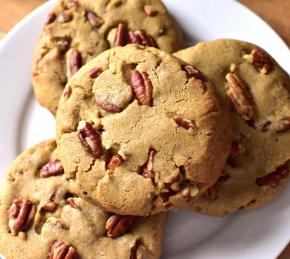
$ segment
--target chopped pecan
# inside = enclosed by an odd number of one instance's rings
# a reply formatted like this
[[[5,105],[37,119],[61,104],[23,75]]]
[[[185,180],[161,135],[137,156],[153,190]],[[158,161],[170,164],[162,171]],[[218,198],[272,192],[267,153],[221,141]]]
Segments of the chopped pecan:
[[[141,174],[146,178],[150,178],[154,177],[154,173],[153,168],[154,158],[157,152],[155,149],[150,149],[147,162],[145,164],[141,169]]]
[[[114,46],[125,46],[127,43],[128,33],[126,25],[123,23],[119,23],[118,26],[116,33],[114,42]]]
[[[48,203],[40,209],[42,210],[40,211],[49,212],[54,212],[57,206],[58,205],[54,202],[52,201]]]
[[[191,129],[196,129],[196,125],[195,122],[188,119],[186,119],[182,117],[179,115],[174,115],[173,118],[176,123],[177,124],[182,127],[188,130]]]
[[[145,72],[140,73],[138,70],[134,70],[131,75],[131,83],[132,89],[140,105],[147,105],[152,106],[152,102],[153,88],[152,83],[147,73]]]
[[[275,171],[267,175],[260,178],[257,178],[256,182],[258,186],[266,186],[275,187],[279,185],[280,181],[288,177],[289,175],[289,170],[287,166],[285,165],[283,165],[279,167]]]
[[[72,14],[64,11],[65,12],[61,12],[58,18],[58,20],[60,23],[64,23],[69,22],[71,21],[73,17],[72,18]]]
[[[149,5],[145,5],[144,8],[144,12],[149,16],[154,16],[156,15],[158,11],[153,7],[155,6]]]
[[[66,68],[67,78],[69,79],[81,68],[82,64],[82,59],[81,55],[77,50],[72,48],[67,53],[67,64]]]
[[[95,12],[91,11],[86,11],[85,15],[86,17],[86,18],[93,27],[95,27],[99,28],[104,22],[102,18],[98,16]]]
[[[33,222],[36,211],[36,207],[31,201],[27,200],[25,200],[15,199],[8,212],[10,218],[15,219],[15,220],[11,229],[11,233],[16,236],[20,231],[24,232],[28,230],[32,223]]]
[[[46,19],[45,24],[48,25],[54,22],[56,19],[57,18],[55,13],[52,13],[48,14],[48,15]]]
[[[103,71],[102,68],[98,67],[99,68],[93,68],[93,69],[89,71],[89,77],[93,79],[98,77],[102,72]]]
[[[138,239],[135,244],[131,249],[130,259],[137,259],[137,254],[139,247],[141,244],[141,243]]]
[[[204,193],[203,195],[206,199],[211,200],[216,200],[218,197],[217,192],[217,188],[215,186],[211,186],[213,187],[208,188]]]
[[[194,77],[196,79],[203,80],[201,81],[206,81],[204,76],[201,73],[201,72],[192,66],[190,65],[185,65],[181,67],[183,68],[183,69],[186,73],[188,78]]]
[[[51,244],[48,258],[51,259],[78,259],[79,257],[76,251],[72,246],[68,244],[63,242],[63,241],[56,240]]]
[[[77,209],[81,211],[82,211],[81,207],[76,203],[74,198],[69,198],[68,197],[67,202],[72,208]]]
[[[100,136],[97,131],[95,131],[91,124],[89,122],[85,122],[84,126],[79,130],[78,137],[80,139],[81,143],[86,151],[95,157],[98,158],[102,155],[102,147],[101,140]]]
[[[129,36],[129,43],[134,43],[142,45],[148,47],[156,47],[156,45],[154,39],[143,30],[136,30],[133,32],[134,31],[130,31]]]
[[[63,94],[65,98],[69,98],[72,92],[72,88],[69,86],[67,86],[64,91]]]
[[[251,51],[251,53],[249,56],[248,54],[244,55],[244,59],[245,59],[252,63],[255,68],[259,71],[264,74],[267,74],[272,71],[273,65],[273,63],[270,57],[267,53],[260,49],[256,47]]]
[[[108,169],[112,171],[117,167],[123,162],[123,158],[119,155],[114,155],[111,159],[108,165]]]
[[[108,112],[114,113],[121,112],[123,109],[116,105],[110,102],[111,101],[110,99],[112,98],[105,98],[109,96],[107,96],[95,95],[96,104],[99,106],[104,110]]]
[[[107,220],[106,226],[107,232],[107,236],[112,238],[116,238],[130,231],[137,217],[136,216],[132,216],[126,215],[127,216],[114,214]]]
[[[44,166],[42,168],[40,172],[40,176],[44,178],[50,177],[52,176],[56,176],[60,175],[64,173],[64,170],[62,165],[60,161],[61,160],[56,159],[51,161]]]
[[[237,112],[241,115],[243,119],[247,120],[247,121],[252,119],[254,115],[254,106],[253,101],[250,90],[249,89],[245,82],[240,79],[236,74],[232,73],[228,73],[226,76],[227,83],[229,88],[227,92],[228,97],[229,97],[233,104]]]

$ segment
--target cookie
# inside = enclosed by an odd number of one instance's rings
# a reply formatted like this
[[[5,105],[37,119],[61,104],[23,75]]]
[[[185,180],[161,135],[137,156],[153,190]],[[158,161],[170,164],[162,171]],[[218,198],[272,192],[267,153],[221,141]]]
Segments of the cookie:
[[[249,43],[230,39],[222,39],[209,42],[200,43],[193,47],[174,53],[177,57],[189,63],[208,75],[214,84],[219,94],[230,113],[233,126],[234,138],[232,145],[232,150],[221,177],[215,185],[195,204],[194,210],[211,215],[222,215],[241,209],[257,208],[272,200],[281,193],[289,179],[290,139],[290,79],[286,72],[276,63],[274,59],[261,48]]]
[[[165,213],[145,218],[130,216],[121,216],[105,212],[99,208],[77,196],[73,192],[73,186],[65,180],[63,168],[55,153],[56,144],[54,140],[43,142],[21,154],[13,164],[1,191],[0,208],[0,252],[8,259],[17,258],[22,259],[33,258],[37,259],[48,258],[86,258],[90,259],[95,258],[160,258],[165,220]]]
[[[35,95],[40,104],[45,107],[54,114],[57,109],[59,100],[68,79],[84,64],[93,57],[97,55],[105,50],[114,46],[122,46],[128,43],[136,43],[147,46],[155,46],[165,51],[170,52],[176,51],[182,47],[182,36],[179,29],[160,0],[101,0],[97,1],[93,0],[59,0],[57,4],[47,18],[45,27],[35,50],[35,55],[33,67],[33,83]]]
[[[197,197],[216,181],[220,174],[230,150],[231,138],[231,126],[225,112],[218,102],[212,86],[197,70],[166,53],[155,48],[146,48],[136,45],[128,45],[111,49],[103,53],[88,63],[72,77],[66,87],[60,102],[56,118],[59,155],[65,169],[67,178],[75,181],[79,189],[79,194],[89,198],[107,210],[118,214],[141,215],[155,214],[159,212],[189,207],[193,199]]]

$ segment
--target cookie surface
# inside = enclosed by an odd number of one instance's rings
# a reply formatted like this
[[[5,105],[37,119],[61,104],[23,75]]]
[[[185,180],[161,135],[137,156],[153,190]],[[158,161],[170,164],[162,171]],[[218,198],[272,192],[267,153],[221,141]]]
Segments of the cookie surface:
[[[56,116],[59,154],[68,178],[76,182],[79,187],[79,192],[100,204],[108,211],[120,214],[145,215],[189,206],[195,198],[216,181],[224,165],[230,149],[230,126],[225,113],[217,100],[210,83],[203,81],[200,74],[171,55],[154,48],[145,48],[135,45],[128,45],[106,51],[88,63],[72,78],[66,87],[65,92],[61,99],[59,109]]]
[[[93,57],[107,49],[117,45],[124,45],[130,42],[148,46],[155,46],[165,51],[170,52],[176,51],[182,47],[182,36],[177,26],[170,16],[160,0],[153,1],[147,0],[101,0],[97,1],[93,0],[59,0],[53,11],[49,14],[42,34],[35,50],[35,54],[33,70],[33,84],[36,97],[42,106],[48,108],[54,115],[57,109],[58,102],[67,81],[80,67]]]
[[[231,118],[234,129],[234,140],[232,146],[232,151],[221,177],[215,185],[194,206],[194,210],[211,215],[223,215],[241,209],[247,209],[259,207],[275,198],[283,189],[289,178],[288,162],[290,158],[290,80],[287,74],[264,50],[250,43],[226,39],[200,43],[193,47],[178,52],[174,55],[201,70],[211,79],[231,114]]]
[[[56,144],[54,140],[43,142],[21,154],[13,164],[1,190],[0,205],[0,252],[8,259],[18,258],[22,259],[33,258],[37,259],[48,258],[86,258],[90,259],[97,258],[160,258],[163,239],[163,232],[166,218],[164,214],[144,218],[138,217],[113,215],[105,212],[99,208],[73,194],[73,186],[65,180],[62,167],[55,152]]]

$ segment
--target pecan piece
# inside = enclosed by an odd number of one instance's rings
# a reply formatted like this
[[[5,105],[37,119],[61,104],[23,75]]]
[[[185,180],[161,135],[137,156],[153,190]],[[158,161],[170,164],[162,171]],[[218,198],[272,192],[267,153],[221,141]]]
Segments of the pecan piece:
[[[57,18],[55,13],[52,13],[48,14],[48,15],[46,19],[45,24],[48,25],[54,22],[56,19]]]
[[[72,18],[72,14],[69,13],[64,11],[65,12],[60,13],[59,18],[58,16],[58,21],[61,23],[66,23],[71,21],[73,17]]]
[[[86,18],[90,24],[94,27],[95,27],[99,28],[103,23],[104,22],[95,12],[91,11],[86,11],[87,12],[85,14]]]
[[[68,80],[69,79],[81,68],[82,64],[82,59],[81,55],[77,50],[72,48],[67,53],[67,59],[66,64],[67,62],[66,70]]]
[[[150,178],[154,177],[154,173],[153,168],[154,158],[157,152],[155,149],[150,149],[147,162],[145,164],[141,169],[141,174],[146,178]]]
[[[111,159],[108,165],[108,169],[112,171],[117,167],[123,162],[123,158],[119,155],[114,155]]]
[[[74,198],[69,198],[68,197],[67,202],[72,208],[77,209],[81,211],[82,211],[81,207],[76,203]]]
[[[174,115],[173,118],[176,123],[177,124],[182,127],[188,130],[191,129],[196,129],[196,125],[195,122],[192,121],[188,119],[185,119],[179,115]]]
[[[275,171],[267,175],[260,178],[257,178],[256,182],[258,186],[266,186],[275,187],[279,185],[280,181],[288,177],[289,175],[289,170],[287,166],[285,165],[281,165],[283,166],[278,167]]]
[[[218,196],[217,193],[217,188],[215,186],[211,186],[213,187],[208,188],[204,193],[203,195],[206,199],[211,200],[216,200]]]
[[[141,244],[142,243],[138,240],[137,240],[134,246],[131,248],[130,259],[137,259],[137,254],[139,247]]]
[[[130,231],[137,217],[135,216],[125,215],[127,216],[114,214],[107,220],[106,226],[107,232],[106,231],[107,236],[112,238],[116,238]]]
[[[194,77],[196,79],[203,80],[201,81],[206,81],[204,77],[200,72],[200,71],[193,67],[194,66],[188,65],[184,65],[183,67],[182,65],[182,69],[186,72],[188,78]]]
[[[64,170],[62,165],[60,161],[61,160],[56,159],[51,161],[44,166],[42,168],[40,172],[40,176],[44,178],[50,177],[52,176],[56,176],[60,175],[64,173]]]
[[[79,130],[78,137],[81,142],[81,143],[85,150],[96,158],[99,158],[102,154],[102,147],[100,135],[98,133],[92,126],[89,122],[85,122],[84,126]]]
[[[95,95],[95,100],[97,105],[99,106],[104,110],[108,112],[115,113],[121,112],[122,110],[123,109],[114,104],[110,102],[109,98],[104,97],[106,96],[101,96]]]
[[[10,217],[10,218],[15,219],[12,226],[11,231],[12,235],[17,235],[20,231],[24,232],[28,230],[32,223],[36,212],[36,207],[31,201],[27,200],[25,200],[15,199],[9,209],[8,213]]]
[[[273,65],[273,63],[269,55],[262,50],[256,47],[252,50],[250,55],[246,54],[245,56],[244,54],[244,59],[248,60],[251,64],[252,63],[255,68],[260,72],[264,74],[267,74],[272,71]]]
[[[54,212],[57,206],[58,205],[54,202],[52,201],[48,203],[41,208],[41,211],[48,212]]]
[[[62,242],[64,241],[55,240],[51,245],[48,257],[50,259],[77,259],[79,258],[77,253],[75,249],[70,245],[66,243]]]
[[[156,47],[156,45],[154,39],[143,30],[137,30],[135,31],[130,33],[129,36],[130,43],[135,43],[148,47]],[[132,35],[134,35],[138,38],[138,42],[133,42],[132,39]]]
[[[72,39],[68,36],[65,37],[61,38],[60,38],[56,40],[56,45],[58,49],[60,49],[61,52],[64,53],[69,49],[70,45]]]
[[[114,42],[114,46],[125,46],[127,44],[128,32],[125,24],[123,23],[119,23],[118,26],[116,33]]]
[[[93,68],[93,69],[89,71],[89,77],[92,79],[97,78],[102,72],[103,71],[102,68]]]
[[[156,15],[158,11],[153,7],[155,6],[149,5],[145,5],[144,8],[144,12],[149,16],[154,16]]]
[[[254,115],[254,108],[253,101],[250,90],[249,89],[245,82],[240,79],[236,74],[232,73],[227,73],[226,78],[228,84],[229,90],[228,88],[227,94],[229,98],[232,102],[237,112],[241,115],[243,119],[247,120],[247,121],[252,119]]]
[[[152,106],[152,102],[153,88],[152,83],[147,73],[145,72],[140,73],[138,70],[134,70],[131,75],[131,83],[132,89],[140,105],[145,105]]]

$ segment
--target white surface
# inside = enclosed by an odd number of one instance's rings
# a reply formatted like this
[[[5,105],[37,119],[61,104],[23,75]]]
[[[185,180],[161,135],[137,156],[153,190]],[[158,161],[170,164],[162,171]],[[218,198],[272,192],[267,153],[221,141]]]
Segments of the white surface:
[[[169,218],[163,259],[171,259],[175,258],[182,259],[196,258],[209,259],[245,259],[274,259],[288,242],[290,237],[290,205],[289,201],[290,191],[290,185],[279,199],[264,208],[249,212],[239,213],[222,218],[214,218],[187,212],[172,213]],[[20,23],[1,41],[0,50],[0,85],[1,89],[0,104],[0,177],[3,178],[8,167],[19,152],[25,148],[33,145],[40,141],[54,136],[54,120],[50,113],[38,105],[34,99],[31,86],[31,68],[33,47],[42,27],[45,16],[53,5],[54,1],[51,1],[32,13]],[[274,56],[277,60],[289,73],[289,66],[290,54],[288,48],[274,31],[259,18],[241,5],[231,0],[193,0],[164,0],[169,10],[184,30],[187,42],[194,44],[198,41],[226,37],[250,41],[262,46]]]

